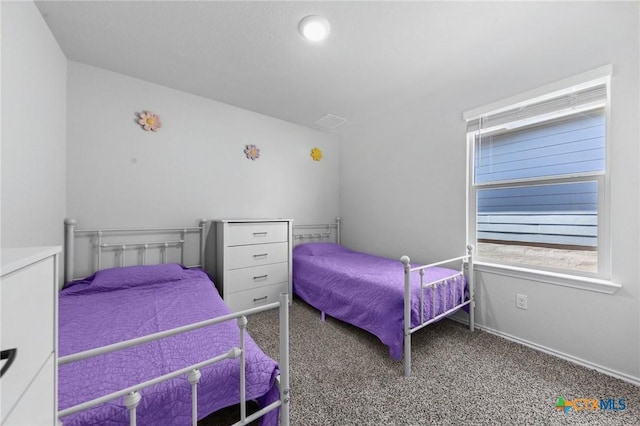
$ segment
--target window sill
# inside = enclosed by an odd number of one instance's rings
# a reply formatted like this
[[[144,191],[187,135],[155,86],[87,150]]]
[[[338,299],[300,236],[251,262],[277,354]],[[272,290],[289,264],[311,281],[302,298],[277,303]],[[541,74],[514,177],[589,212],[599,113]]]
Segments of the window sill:
[[[623,286],[607,280],[550,272],[525,268],[495,264],[483,262],[474,262],[474,269],[478,271],[530,280],[567,287],[607,294],[614,294]]]

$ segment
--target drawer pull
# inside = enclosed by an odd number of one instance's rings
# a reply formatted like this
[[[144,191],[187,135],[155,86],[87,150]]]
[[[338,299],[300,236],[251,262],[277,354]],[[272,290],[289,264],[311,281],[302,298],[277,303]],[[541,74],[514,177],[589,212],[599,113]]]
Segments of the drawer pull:
[[[253,278],[254,280],[267,279],[268,275],[269,274],[265,274],[265,275],[258,276],[254,276]]]
[[[13,349],[4,350],[0,352],[0,360],[4,360],[6,359],[7,361],[4,366],[0,369],[0,377],[2,377],[10,367],[14,361],[17,355],[17,348],[13,348]]]
[[[256,302],[262,301],[267,299],[268,297],[269,296],[265,296],[258,298],[254,298],[253,301]]]
[[[253,257],[256,258],[267,257],[268,255],[268,253],[263,253],[261,254],[254,254]]]
[[[262,237],[267,236],[268,233],[265,231],[261,232],[254,232],[253,235],[255,237]]]

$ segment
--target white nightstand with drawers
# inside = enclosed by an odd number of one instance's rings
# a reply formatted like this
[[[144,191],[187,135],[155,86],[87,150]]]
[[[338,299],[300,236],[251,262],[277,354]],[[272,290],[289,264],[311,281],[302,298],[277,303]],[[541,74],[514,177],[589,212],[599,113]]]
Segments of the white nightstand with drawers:
[[[292,264],[291,260],[292,246],[292,219],[246,219],[216,220],[216,250],[215,283],[224,300],[234,312],[278,301],[280,292],[288,292],[291,301],[292,283]]]

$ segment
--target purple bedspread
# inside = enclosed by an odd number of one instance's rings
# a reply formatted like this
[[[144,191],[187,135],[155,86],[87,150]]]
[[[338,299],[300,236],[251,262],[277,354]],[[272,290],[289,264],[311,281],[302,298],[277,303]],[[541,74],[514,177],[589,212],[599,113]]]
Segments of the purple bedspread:
[[[230,312],[204,271],[184,269],[179,265],[140,266],[103,270],[86,280],[73,283],[61,291],[59,299],[59,357],[70,354],[216,317]],[[59,367],[59,408],[63,409],[188,366],[227,352],[232,346],[239,346],[238,323],[235,320]],[[191,389],[185,376],[140,391],[142,398],[137,410],[138,425],[191,425]],[[198,419],[202,418],[218,409],[239,403],[239,358],[223,361],[203,368],[198,390]],[[247,334],[246,344],[247,362],[247,399],[257,399],[262,406],[280,398],[274,382],[279,371],[276,362],[264,354]],[[123,397],[108,403],[62,418],[64,425],[112,425],[129,424],[128,413],[123,407]],[[262,424],[278,424],[278,415],[276,410],[264,417]]]
[[[368,331],[378,337],[390,350],[391,358],[398,360],[402,358],[404,330],[404,265],[399,261],[353,251],[332,243],[305,243],[295,247],[293,253],[293,288],[295,293],[312,306],[336,318]],[[431,318],[432,310],[438,315],[453,307],[455,290],[455,304],[462,303],[466,282],[462,276],[435,290],[435,307],[431,303],[431,289],[425,289],[424,294],[425,301],[424,316],[425,320]],[[412,328],[420,324],[420,296],[419,275],[416,271],[412,276]],[[424,279],[425,283],[450,276],[458,271],[446,268],[434,267],[426,270]]]

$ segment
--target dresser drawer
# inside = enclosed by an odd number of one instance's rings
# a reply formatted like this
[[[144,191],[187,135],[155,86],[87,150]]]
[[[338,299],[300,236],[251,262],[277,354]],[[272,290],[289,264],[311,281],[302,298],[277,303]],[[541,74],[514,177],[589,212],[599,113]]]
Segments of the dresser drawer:
[[[288,242],[277,243],[253,245],[235,246],[228,248],[227,257],[227,269],[233,269],[257,266],[288,261]]]
[[[266,265],[250,268],[245,268],[228,271],[227,275],[230,285],[225,288],[226,293],[233,293],[250,289],[267,286],[285,281],[288,281],[288,262],[283,262],[275,264]]]
[[[288,292],[288,282],[284,282],[278,284],[237,292],[230,294],[228,298],[225,298],[231,310],[235,312],[279,301],[279,297],[280,293]]]
[[[1,284],[2,288],[1,309],[1,350],[18,348],[14,362],[1,379],[0,405],[6,409],[12,407],[36,375],[49,356],[54,352],[54,295],[57,289],[54,278],[54,257],[49,257],[3,276]]]
[[[230,246],[250,244],[257,244],[279,242],[284,242],[288,241],[288,226],[287,222],[240,222],[229,224],[226,245]]]
[[[54,389],[55,372],[54,355],[51,354],[28,388],[20,398],[4,421],[3,425],[12,426],[50,426],[56,424],[55,417],[55,400],[52,396]],[[3,406],[4,410],[8,409]]]

